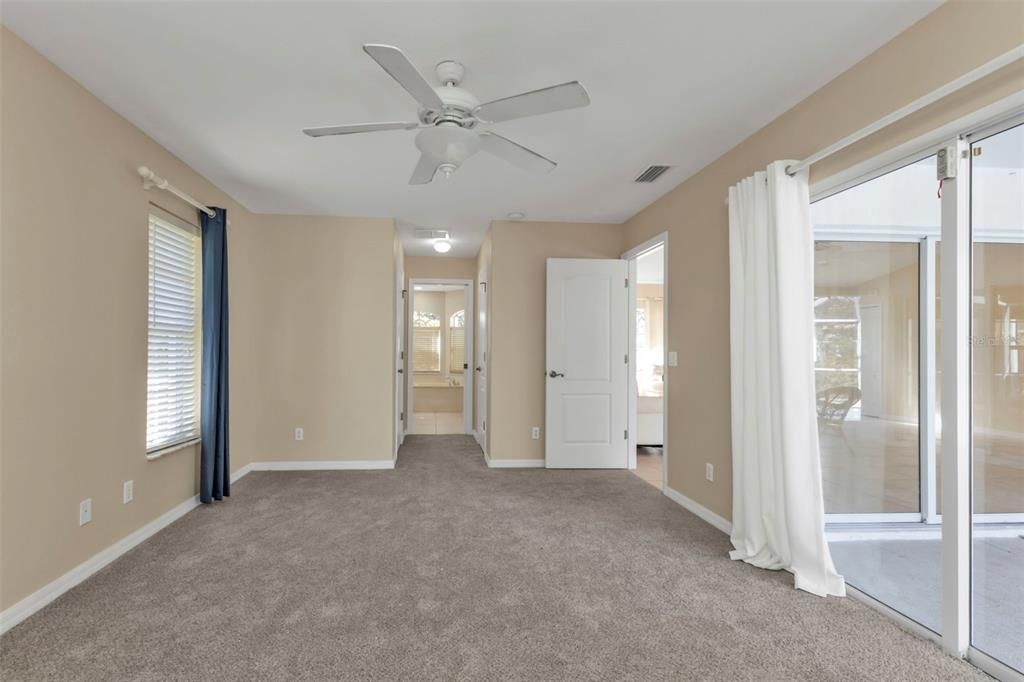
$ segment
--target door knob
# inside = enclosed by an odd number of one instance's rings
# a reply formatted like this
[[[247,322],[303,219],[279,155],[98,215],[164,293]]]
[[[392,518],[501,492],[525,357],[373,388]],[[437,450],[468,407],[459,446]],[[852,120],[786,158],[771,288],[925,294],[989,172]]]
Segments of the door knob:
[[[403,374],[404,372],[404,370],[400,368],[396,371],[400,374]]]
[[[565,377],[564,373],[557,372],[553,370],[551,370],[548,375],[550,378]]]
[[[482,371],[482,367],[478,366],[476,368],[475,366],[475,371],[480,372]]]

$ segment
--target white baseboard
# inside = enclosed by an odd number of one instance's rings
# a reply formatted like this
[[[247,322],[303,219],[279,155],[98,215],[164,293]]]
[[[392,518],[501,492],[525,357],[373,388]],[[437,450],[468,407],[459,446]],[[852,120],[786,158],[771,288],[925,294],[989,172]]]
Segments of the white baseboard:
[[[242,467],[230,475],[230,482],[234,483],[249,473],[253,470],[253,464],[251,463]]]
[[[199,497],[195,496],[176,506],[115,543],[0,613],[0,634],[4,633],[117,559],[124,554],[200,505]],[[252,462],[231,473],[230,479],[233,484],[252,471],[308,470],[323,469],[394,469],[395,460],[355,460],[351,461]]]
[[[545,459],[498,459],[485,457],[488,467],[493,468],[545,468]]]
[[[374,470],[395,469],[396,459],[363,460],[322,460],[300,461],[270,461],[254,462],[249,465],[252,471],[301,471],[324,470]]]
[[[666,485],[664,488],[664,493],[667,497],[708,523],[728,535],[731,534],[731,522],[691,499]]]
[[[74,568],[0,613],[0,634],[4,633],[117,559],[124,554],[200,505],[199,497],[196,496],[176,506],[132,533],[88,559]],[[242,476],[244,467],[231,477],[236,480]]]

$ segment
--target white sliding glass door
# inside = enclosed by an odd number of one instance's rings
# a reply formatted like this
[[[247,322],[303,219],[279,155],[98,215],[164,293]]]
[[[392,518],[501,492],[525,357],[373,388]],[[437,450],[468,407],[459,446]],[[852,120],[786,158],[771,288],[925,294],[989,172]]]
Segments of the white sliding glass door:
[[[973,531],[971,585],[972,645],[986,654],[1017,670],[1024,670],[1024,526],[1013,522],[1024,522],[1024,124],[971,140],[972,311],[971,430]]]
[[[841,185],[811,206],[816,235],[815,268],[816,381],[827,533],[834,561],[849,585],[922,626],[951,653],[966,656],[995,676],[1008,677],[1024,669],[1024,115],[923,148],[921,154]],[[951,160],[940,184],[936,149]]]

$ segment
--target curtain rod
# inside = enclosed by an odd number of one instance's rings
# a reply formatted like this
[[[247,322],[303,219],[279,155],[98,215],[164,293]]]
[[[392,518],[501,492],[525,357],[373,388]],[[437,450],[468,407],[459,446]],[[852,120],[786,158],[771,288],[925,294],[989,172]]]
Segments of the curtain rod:
[[[808,167],[848,147],[882,129],[910,115],[1024,57],[1024,43],[978,67],[867,126],[815,153],[803,160],[786,168],[786,173],[791,176]]]
[[[140,166],[137,170],[138,174],[144,179],[143,185],[146,190],[155,187],[165,190],[178,197],[211,217],[216,216],[216,212],[195,199],[186,193],[170,184],[166,179],[158,176],[146,166]]]

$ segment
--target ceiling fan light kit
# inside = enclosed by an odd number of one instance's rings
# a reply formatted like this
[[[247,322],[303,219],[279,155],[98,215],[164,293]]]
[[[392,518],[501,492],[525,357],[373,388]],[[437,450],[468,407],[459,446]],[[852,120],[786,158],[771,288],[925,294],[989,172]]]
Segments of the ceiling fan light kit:
[[[376,131],[421,129],[414,140],[421,155],[408,184],[428,184],[439,173],[447,178],[458,169],[466,159],[482,150],[530,172],[550,172],[557,164],[537,153],[489,130],[477,129],[480,125],[586,106],[590,103],[589,95],[577,80],[481,104],[477,98],[460,86],[466,71],[460,63],[450,60],[440,62],[434,70],[440,86],[431,86],[397,47],[367,43],[362,48],[420,104],[417,122],[387,122],[339,125],[303,129],[304,133],[312,137],[333,136]]]

